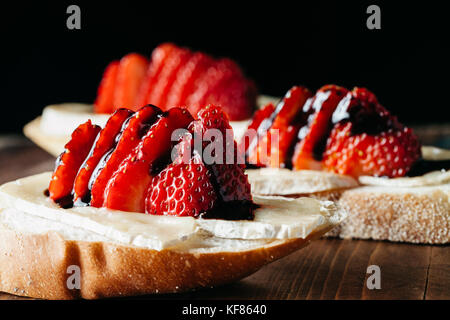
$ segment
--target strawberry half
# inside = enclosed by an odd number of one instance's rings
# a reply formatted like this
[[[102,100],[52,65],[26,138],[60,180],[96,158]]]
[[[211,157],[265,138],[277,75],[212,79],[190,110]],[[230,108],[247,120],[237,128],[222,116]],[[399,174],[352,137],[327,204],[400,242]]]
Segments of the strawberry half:
[[[339,103],[348,92],[345,88],[333,85],[328,85],[319,89],[314,96],[304,107],[304,111],[311,114],[308,119],[308,124],[300,129],[298,137],[300,140],[296,145],[294,155],[292,159],[293,163],[293,169],[298,170],[304,169],[319,170],[323,167],[321,161],[325,149],[327,140],[333,127],[331,118]]]
[[[118,109],[108,120],[104,128],[97,137],[94,147],[91,149],[90,153],[79,170],[75,180],[73,191],[74,197],[74,204],[83,202],[86,206],[90,201],[90,197],[89,182],[93,172],[103,156],[114,147],[116,143],[116,139],[121,132],[124,122],[134,113],[130,110],[126,109]]]
[[[156,175],[170,160],[173,141],[171,141],[172,132],[177,129],[182,128],[186,128],[193,119],[186,109],[176,108],[172,108],[162,115],[157,121],[149,130],[136,147],[122,162],[117,170],[113,175],[107,185],[104,193],[105,195],[103,206],[112,209],[137,212],[145,212],[145,200],[146,192],[154,175]]]
[[[185,216],[191,216],[196,217],[214,207],[217,201],[217,197],[211,181],[211,173],[202,162],[200,156],[197,154],[190,159],[188,163],[173,163],[153,178],[152,183],[145,201],[146,212],[150,214]]]
[[[419,141],[410,129],[402,125],[383,107],[379,104],[374,94],[363,88],[355,88],[340,102],[332,117],[332,121],[336,123],[328,140],[323,162],[325,169],[339,173],[351,175],[355,177],[366,175],[394,177],[404,176],[415,162],[419,159],[421,154]]]
[[[114,105],[114,109],[126,107],[136,111],[136,107],[142,105],[136,105],[135,102],[142,83],[146,75],[149,63],[147,59],[143,56],[135,53],[131,53],[123,57],[120,61],[115,88]]]
[[[119,61],[114,61],[109,64],[105,70],[97,92],[97,97],[94,103],[94,113],[104,113],[108,114],[114,112],[114,102],[115,88],[119,66]]]
[[[105,189],[109,180],[116,171],[121,163],[134,149],[138,144],[149,128],[156,120],[158,115],[162,113],[160,109],[154,106],[145,106],[139,110],[123,124],[125,126],[120,136],[115,148],[105,154],[99,162],[90,179],[91,199],[91,206],[98,207],[103,206]]]
[[[222,202],[243,201],[251,201],[251,197],[250,186],[247,177],[244,172],[245,166],[237,162],[237,146],[233,138],[233,133],[226,113],[219,106],[209,105],[199,111],[197,116],[202,127],[203,135],[209,129],[218,129],[222,133],[224,142],[223,146],[224,150],[223,159],[223,163],[213,163],[207,164],[208,169],[213,173],[213,182],[217,192]],[[232,152],[231,157],[226,153]],[[230,158],[233,163],[229,163]],[[208,146],[204,144],[204,148]]]
[[[72,192],[74,181],[80,167],[89,153],[96,138],[101,129],[99,126],[92,124],[89,119],[86,123],[82,124],[75,129],[71,136],[71,140],[65,145],[65,150],[58,158],[56,162],[57,165],[51,179],[49,186],[49,195],[52,200],[60,204],[64,207],[72,205]]]

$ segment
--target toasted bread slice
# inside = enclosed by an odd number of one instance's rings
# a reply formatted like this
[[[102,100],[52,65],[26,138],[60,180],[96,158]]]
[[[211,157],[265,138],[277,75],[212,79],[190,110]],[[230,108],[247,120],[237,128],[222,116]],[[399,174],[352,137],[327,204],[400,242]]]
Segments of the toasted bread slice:
[[[371,177],[361,177],[360,182],[368,185],[344,191],[339,200],[339,204],[348,211],[350,217],[329,234],[336,235],[342,238],[357,238],[395,241],[417,243],[442,244],[450,242],[450,171],[445,172],[433,172],[420,177],[388,179]]]
[[[61,209],[43,194],[51,176],[49,172],[8,183],[0,187],[0,290],[18,295],[51,299],[93,298],[187,291],[195,288],[215,286],[240,279],[256,271],[264,265],[282,257],[306,245],[334,227],[347,215],[333,203],[306,198],[294,199],[279,197],[255,197],[255,203],[259,205],[253,221],[233,221],[184,217],[156,216],[88,207]],[[71,275],[78,267],[80,272],[80,289],[70,287]]]

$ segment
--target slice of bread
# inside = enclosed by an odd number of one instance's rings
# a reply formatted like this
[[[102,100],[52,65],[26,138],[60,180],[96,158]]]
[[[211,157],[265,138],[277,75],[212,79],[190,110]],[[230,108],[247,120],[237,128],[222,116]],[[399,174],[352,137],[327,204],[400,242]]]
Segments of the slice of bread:
[[[255,202],[259,207],[255,212],[255,221],[234,221],[180,217],[157,216],[85,207],[62,209],[42,194],[51,176],[49,172],[8,183],[0,187],[0,290],[18,295],[50,299],[96,298],[185,291],[201,287],[215,286],[240,279],[256,271],[264,265],[301,248],[330,230],[346,217],[346,213],[333,203],[306,198],[294,199],[279,197],[255,197]],[[70,289],[71,275],[79,267],[81,288]]]
[[[405,178],[389,179],[369,177],[361,177],[360,182],[373,184],[349,190],[343,191],[338,203],[349,212],[349,217],[342,224],[332,231],[330,235],[337,235],[342,238],[355,238],[398,241],[402,242],[436,244],[442,244],[450,242],[450,171],[445,172],[434,172],[419,178]]]
[[[383,240],[416,243],[441,244],[450,242],[450,171],[430,173],[421,177],[388,179],[372,177],[361,177],[359,182],[361,187],[353,178],[319,171],[293,171],[281,169],[264,168],[260,169],[246,170],[254,193],[267,195],[274,194],[292,197],[307,196],[323,200],[331,200],[335,201],[348,212],[348,218],[326,235],[329,236],[338,236],[342,238],[353,238]]]

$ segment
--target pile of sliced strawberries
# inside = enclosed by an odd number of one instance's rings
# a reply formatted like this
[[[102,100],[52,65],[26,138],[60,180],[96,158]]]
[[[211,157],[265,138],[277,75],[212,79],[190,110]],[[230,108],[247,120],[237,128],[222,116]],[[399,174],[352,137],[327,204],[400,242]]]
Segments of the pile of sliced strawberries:
[[[128,54],[119,61],[113,61],[107,66],[100,84],[94,107],[96,113],[110,113],[119,108],[127,108],[135,110],[144,105],[149,104],[157,105],[164,110],[174,107],[187,107],[192,114],[196,114],[201,107],[210,104],[222,106],[232,120],[242,120],[250,117],[256,105],[256,89],[254,83],[246,78],[237,64],[228,58],[214,59],[210,56],[200,52],[193,52],[185,48],[180,48],[168,42],[159,46],[153,51],[150,61],[143,56],[135,53]]]
[[[49,186],[49,197],[57,203],[65,202],[65,207],[82,206],[106,207],[112,209],[161,215],[220,217],[228,219],[253,219],[253,206],[249,183],[244,171],[244,165],[219,163],[205,163],[202,157],[203,147],[208,147],[208,142],[196,146],[193,137],[197,130],[204,132],[208,129],[216,129],[225,135],[231,130],[227,116],[219,107],[211,105],[199,110],[196,121],[185,108],[172,108],[164,112],[155,106],[149,105],[134,112],[127,109],[118,109],[111,116],[103,129],[88,121],[77,128],[59,158]],[[185,133],[176,141],[172,141],[172,133],[178,129],[185,129]],[[234,154],[237,146],[233,139]]]
[[[252,135],[250,129],[241,142],[240,148],[245,151],[247,163],[261,167],[284,167],[296,169],[326,170],[357,177],[363,175],[394,177],[404,176],[421,156],[420,144],[411,129],[404,126],[381,105],[374,94],[365,88],[355,88],[351,91],[335,85],[327,85],[318,90],[314,96],[304,87],[292,87],[278,105],[269,104],[256,112],[248,128],[257,131],[256,135]],[[272,142],[275,136],[279,145]]]

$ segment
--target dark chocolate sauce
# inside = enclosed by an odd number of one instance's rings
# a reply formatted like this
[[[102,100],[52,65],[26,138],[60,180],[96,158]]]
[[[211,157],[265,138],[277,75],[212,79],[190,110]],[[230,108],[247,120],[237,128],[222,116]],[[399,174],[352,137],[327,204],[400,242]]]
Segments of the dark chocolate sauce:
[[[419,159],[419,160],[415,162],[411,168],[407,173],[406,176],[411,177],[413,177],[420,176],[433,171],[444,170],[450,170],[450,160],[429,160]]]
[[[200,214],[199,217],[205,219],[213,219],[236,220],[254,220],[254,212],[259,206],[250,200],[240,200],[236,201],[218,202],[212,209]]]
[[[72,208],[74,205],[73,200],[73,196],[71,193],[67,195],[58,199],[54,200],[53,201],[61,207],[61,208],[66,209]]]

